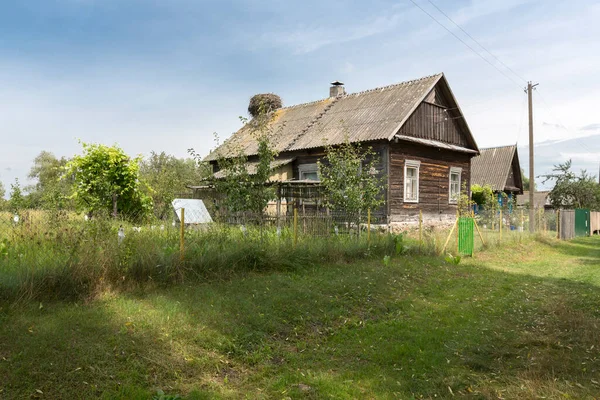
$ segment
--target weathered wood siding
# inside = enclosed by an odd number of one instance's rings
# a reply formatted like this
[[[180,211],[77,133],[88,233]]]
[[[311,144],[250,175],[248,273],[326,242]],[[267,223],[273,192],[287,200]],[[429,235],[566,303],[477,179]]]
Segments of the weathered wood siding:
[[[384,177],[383,181],[385,183],[381,188],[381,194],[382,198],[387,199],[388,195],[387,191],[388,181],[387,177],[388,171],[388,162],[389,158],[388,153],[388,141],[384,142],[379,142],[365,143],[364,147],[371,147],[375,153],[377,160],[375,167],[379,176]],[[325,155],[326,156],[325,149],[321,148],[302,152],[286,153],[286,157],[291,156],[296,158],[292,165],[293,169],[293,178],[297,181],[300,177],[300,167],[304,165],[317,163],[319,161],[326,163]],[[372,210],[372,213],[383,219],[387,216],[387,200],[386,204],[378,210]]]
[[[446,111],[446,108],[432,103],[424,102],[419,105],[415,111],[398,132],[402,135],[410,136],[420,138],[434,140],[466,147],[468,147],[468,143],[466,137],[461,133],[460,128],[457,122],[457,117],[452,117],[453,113]]]
[[[451,216],[455,215],[457,206],[449,203],[449,176],[451,167],[458,167],[462,169],[461,178],[461,186],[466,183],[466,188],[470,187],[470,164],[471,156],[465,153],[455,152],[401,141],[397,143],[391,143],[389,149],[390,161],[389,180],[389,213],[392,221],[402,222],[405,217],[418,215],[419,210],[430,215],[436,215],[443,214]],[[420,161],[419,178],[419,203],[404,203],[404,170],[405,160],[411,160]]]

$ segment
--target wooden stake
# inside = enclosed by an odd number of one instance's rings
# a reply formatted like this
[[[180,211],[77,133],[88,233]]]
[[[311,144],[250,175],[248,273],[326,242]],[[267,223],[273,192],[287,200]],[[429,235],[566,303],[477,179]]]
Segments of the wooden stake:
[[[460,254],[459,253],[459,231],[458,227],[459,221],[460,216],[459,211],[457,208],[456,219],[456,223],[457,227],[456,232],[456,255]]]
[[[298,239],[298,212],[297,207],[294,207],[294,222],[293,220],[294,228],[294,247],[297,243]]]
[[[180,261],[182,262],[184,261],[185,239],[185,209],[181,207],[180,226]]]
[[[371,231],[371,211],[372,210],[368,209],[367,222],[367,228],[368,230],[367,235],[367,239],[368,245],[370,245]]]
[[[500,208],[499,217],[499,228],[500,242],[502,239],[502,230],[503,220],[502,215],[502,211]]]
[[[557,239],[560,239],[560,227],[561,229],[560,222],[560,210],[561,209],[557,210],[556,224],[557,228]]]
[[[422,244],[422,223],[423,221],[422,212],[423,211],[419,210],[419,252],[421,252]]]
[[[457,224],[458,224],[458,220],[456,220],[454,225],[453,225],[451,230],[445,243],[441,252],[441,254],[443,254],[449,242],[450,238],[451,238],[455,228],[456,228]]]
[[[475,219],[473,220],[476,228],[483,245],[485,246],[485,242],[483,238],[482,234]]]

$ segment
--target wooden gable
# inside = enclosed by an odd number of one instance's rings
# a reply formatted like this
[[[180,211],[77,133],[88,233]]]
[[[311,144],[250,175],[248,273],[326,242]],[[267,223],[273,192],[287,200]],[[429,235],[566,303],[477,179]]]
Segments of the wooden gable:
[[[435,141],[463,147],[478,152],[477,146],[458,104],[452,93],[444,76],[442,76],[435,85],[400,128],[398,134],[404,136]]]

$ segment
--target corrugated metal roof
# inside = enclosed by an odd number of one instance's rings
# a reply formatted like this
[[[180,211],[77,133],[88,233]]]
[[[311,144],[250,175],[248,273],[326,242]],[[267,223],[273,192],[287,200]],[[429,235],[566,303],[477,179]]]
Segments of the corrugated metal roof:
[[[271,170],[274,170],[282,166],[289,164],[294,161],[295,157],[290,158],[283,158],[277,159],[271,162]],[[257,171],[258,162],[246,162],[246,169],[249,175],[254,175]],[[221,170],[216,172],[213,176],[217,179],[221,179],[226,177],[226,170]]]
[[[437,74],[431,76],[383,87],[285,108],[277,110],[270,125],[273,136],[272,141],[277,152],[300,150],[344,143],[347,139],[350,142],[362,142],[385,139],[389,141],[429,92],[444,75]],[[206,157],[206,161],[216,160],[218,153],[226,157],[234,156],[241,151],[248,156],[257,154],[257,144],[251,128],[248,123],[222,145]]]
[[[271,141],[275,150],[281,153],[288,150],[293,144],[299,135],[306,131],[313,121],[327,109],[337,98],[328,98],[323,100],[282,108],[275,112],[268,128],[271,131],[272,137]],[[249,123],[248,123],[234,134],[217,149],[208,155],[204,160],[209,161],[217,159],[219,153],[225,157],[230,157],[238,155],[241,152],[248,156],[257,154],[258,147],[254,131]]]
[[[490,185],[494,191],[501,191],[505,190],[508,177],[512,167],[512,163],[517,149],[516,145],[490,148],[480,150],[480,155],[476,157],[472,158],[471,171],[471,184],[484,185]]]

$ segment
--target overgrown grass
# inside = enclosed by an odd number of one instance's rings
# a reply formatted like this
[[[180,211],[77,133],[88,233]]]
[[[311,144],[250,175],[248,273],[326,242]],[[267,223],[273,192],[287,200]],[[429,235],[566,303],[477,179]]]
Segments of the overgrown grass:
[[[546,238],[515,243],[509,248],[493,248],[457,265],[449,265],[439,257],[409,255],[390,259],[386,266],[380,258],[354,262],[329,260],[300,268],[280,268],[233,274],[226,280],[194,281],[164,288],[144,287],[130,292],[104,292],[91,302],[28,302],[15,307],[3,303],[0,313],[0,398],[107,398],[137,399],[160,398],[159,392],[191,399],[226,398],[479,398],[483,399],[592,398],[599,396],[600,347],[600,273],[593,270],[600,263],[599,238],[587,238],[564,244]]]
[[[282,229],[278,235],[275,229],[244,228],[220,225],[205,227],[186,227],[182,252],[180,232],[177,226],[160,224],[134,227],[124,222],[107,219],[95,219],[91,221],[69,217],[56,220],[43,219],[43,223],[30,218],[17,224],[12,223],[1,226],[0,279],[0,299],[12,301],[64,299],[88,299],[107,290],[129,290],[141,286],[165,286],[176,283],[204,280],[221,280],[249,272],[294,270],[334,261],[378,258],[395,253],[397,235],[373,234],[368,241],[367,234],[320,237],[300,236],[295,240],[290,229]],[[119,240],[118,231],[124,229],[125,237]]]

